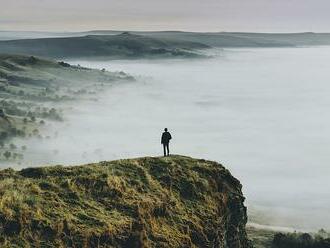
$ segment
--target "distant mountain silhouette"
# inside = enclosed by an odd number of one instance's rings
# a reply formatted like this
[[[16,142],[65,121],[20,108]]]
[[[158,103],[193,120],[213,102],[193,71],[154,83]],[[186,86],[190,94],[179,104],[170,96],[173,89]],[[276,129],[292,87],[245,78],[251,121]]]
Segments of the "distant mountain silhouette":
[[[193,57],[199,55],[192,50],[206,48],[210,47],[201,43],[188,41],[174,40],[164,38],[160,39],[147,36],[138,35],[126,32],[116,35],[90,35],[79,37],[51,38],[33,39],[24,39],[18,40],[0,41],[0,49],[1,53],[31,55],[55,58],[73,58],[96,57],[109,57],[113,59],[120,58],[164,57]]]

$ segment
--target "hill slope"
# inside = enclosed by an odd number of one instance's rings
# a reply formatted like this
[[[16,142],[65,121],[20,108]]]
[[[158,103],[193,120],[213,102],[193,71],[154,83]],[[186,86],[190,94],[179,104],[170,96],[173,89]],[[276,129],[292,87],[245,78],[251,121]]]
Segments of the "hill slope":
[[[62,121],[65,117],[62,109],[64,106],[69,107],[74,104],[74,100],[97,100],[98,93],[103,91],[117,83],[124,82],[134,81],[134,78],[122,72],[111,72],[104,70],[91,69],[78,66],[73,66],[66,63],[43,59],[31,56],[9,55],[0,54],[0,161],[4,159],[8,160],[4,154],[10,152],[14,152],[6,144],[14,137],[42,137],[38,129],[49,121]]]
[[[94,43],[99,48],[85,46],[92,54],[100,52],[104,49],[106,56],[120,56],[130,58],[144,55],[127,46],[127,42],[131,43],[134,47],[138,46],[146,48],[144,56],[150,56],[150,53],[159,53],[163,52],[169,56],[171,52],[188,49],[191,53],[195,49],[201,49],[211,47],[231,48],[240,47],[284,47],[307,46],[319,46],[330,45],[330,33],[315,33],[311,32],[299,33],[255,33],[233,32],[206,32],[208,33],[194,32],[166,31],[151,31],[147,32],[141,31],[133,31],[129,33],[123,31],[101,30],[96,30],[85,32],[55,33],[29,32],[0,32],[0,40],[20,40],[24,39],[24,42],[14,41],[0,42],[0,49],[7,49],[12,52],[15,48],[24,53],[29,50],[38,53],[42,53],[36,45],[46,46],[50,45],[51,50],[56,47],[61,50],[66,49],[61,43],[69,43],[78,44],[76,48],[73,44],[70,48],[77,51],[72,53],[80,54],[83,43]],[[100,38],[108,41],[108,44],[98,43]],[[83,52],[87,56],[92,56],[85,51]],[[137,44],[142,42],[147,44]],[[39,39],[41,38],[50,38],[48,39]],[[35,48],[31,47],[32,44]]]
[[[83,84],[94,82],[107,82],[129,78],[129,76],[123,73],[115,72],[102,71],[78,66],[74,66],[67,63],[44,59],[32,56],[26,56],[9,54],[0,54],[0,87],[9,86],[31,86],[44,89],[48,88],[64,86],[68,87],[72,87]],[[1,93],[4,88],[0,88]]]
[[[11,40],[7,41],[0,41],[0,51],[4,53],[30,55],[57,58],[83,58],[98,57],[115,59],[124,58],[134,58],[153,57],[157,58],[166,57],[194,57],[199,55],[192,51],[194,49],[208,48],[208,46],[200,43],[188,41],[161,39],[128,33],[129,32],[125,32],[117,35],[90,35],[79,37],[50,38],[34,39]]]
[[[74,167],[60,167],[29,168],[17,172],[10,169],[0,171],[0,247],[33,247],[37,246],[48,247],[236,247],[250,247],[245,230],[245,225],[247,220],[246,209],[243,204],[244,198],[241,191],[241,184],[219,163],[179,156],[172,156],[164,158],[144,158],[106,162]]]
[[[330,34],[328,33],[254,33],[225,32],[211,33],[180,32],[172,31],[166,32],[140,32],[136,33],[160,39],[165,38],[179,40],[189,40],[189,41],[202,43],[212,47],[284,47],[307,46],[315,46],[330,45]],[[95,31],[90,34],[102,34],[102,31]]]

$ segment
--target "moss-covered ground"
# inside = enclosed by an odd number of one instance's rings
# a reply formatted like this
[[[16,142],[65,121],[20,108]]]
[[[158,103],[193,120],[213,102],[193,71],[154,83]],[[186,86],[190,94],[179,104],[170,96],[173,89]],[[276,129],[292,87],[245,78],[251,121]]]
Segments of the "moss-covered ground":
[[[172,156],[163,158],[143,158],[108,162],[70,167],[56,166],[24,169],[20,171],[9,169],[0,171],[0,247],[212,247],[223,238],[234,239],[228,234],[234,224],[235,235],[240,235],[241,247],[245,247],[242,242],[246,242],[245,231],[240,229],[245,223],[245,216],[230,217],[231,199],[242,199],[239,182],[223,167],[218,163],[178,156]]]

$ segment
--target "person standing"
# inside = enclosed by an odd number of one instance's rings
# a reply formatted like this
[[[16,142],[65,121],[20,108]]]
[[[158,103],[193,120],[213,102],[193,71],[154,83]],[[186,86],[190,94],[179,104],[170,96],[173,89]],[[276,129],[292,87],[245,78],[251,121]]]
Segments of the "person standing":
[[[169,156],[169,143],[172,138],[171,134],[169,133],[167,128],[165,128],[161,138],[161,144],[163,145],[164,155],[165,156]]]

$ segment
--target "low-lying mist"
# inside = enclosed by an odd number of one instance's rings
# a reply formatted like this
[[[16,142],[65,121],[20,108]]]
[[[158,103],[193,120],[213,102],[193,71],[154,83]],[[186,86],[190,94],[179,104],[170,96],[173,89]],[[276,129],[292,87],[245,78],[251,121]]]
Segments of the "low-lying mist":
[[[242,182],[251,212],[251,220],[273,225],[294,227],[304,229],[330,228],[330,217],[329,213],[330,199],[329,187],[330,161],[329,150],[330,146],[329,109],[330,76],[329,72],[330,56],[330,47],[316,48],[246,49],[227,51],[223,51],[221,56],[212,59],[194,60],[150,60],[96,62],[90,61],[71,61],[71,63],[94,68],[105,68],[109,70],[121,70],[131,74],[137,78],[136,82],[114,86],[101,94],[96,101],[83,101],[75,103],[72,109],[66,109],[66,122],[46,127],[50,133],[51,138],[45,140],[31,139],[28,144],[27,165],[44,164],[78,164],[96,161],[133,157],[161,155],[160,136],[163,128],[167,127],[174,138],[170,148],[172,153],[192,156],[220,161]]]

